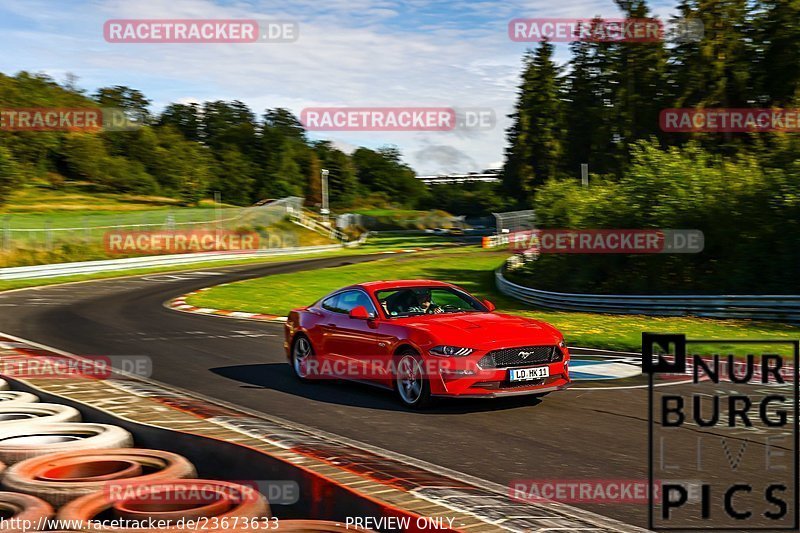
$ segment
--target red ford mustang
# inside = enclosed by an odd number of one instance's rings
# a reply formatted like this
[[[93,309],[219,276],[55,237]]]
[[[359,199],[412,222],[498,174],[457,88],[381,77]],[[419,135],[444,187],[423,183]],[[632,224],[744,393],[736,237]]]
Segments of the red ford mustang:
[[[405,405],[415,408],[425,406],[434,396],[485,397],[525,394],[543,395],[569,386],[569,354],[561,333],[549,324],[535,320],[492,312],[495,306],[487,300],[481,301],[457,286],[437,281],[409,280],[368,282],[347,287],[333,292],[312,305],[291,311],[285,326],[285,349],[293,371],[303,381],[315,379],[345,379],[365,382],[396,390]]]

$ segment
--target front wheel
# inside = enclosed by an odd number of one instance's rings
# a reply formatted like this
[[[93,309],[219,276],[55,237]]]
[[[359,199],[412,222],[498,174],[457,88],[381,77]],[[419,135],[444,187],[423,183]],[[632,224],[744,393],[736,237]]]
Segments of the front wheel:
[[[425,407],[431,403],[431,393],[430,384],[423,370],[422,358],[414,351],[409,349],[398,354],[396,358],[395,387],[402,402],[408,407],[414,409],[420,409]]]

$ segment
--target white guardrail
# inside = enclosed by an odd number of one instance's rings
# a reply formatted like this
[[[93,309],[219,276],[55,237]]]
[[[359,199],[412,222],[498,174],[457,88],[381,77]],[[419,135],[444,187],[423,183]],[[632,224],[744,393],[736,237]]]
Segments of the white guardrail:
[[[226,260],[285,255],[303,254],[341,249],[343,244],[264,249],[236,252],[209,252],[152,256],[93,261],[40,265],[4,268],[0,268],[0,280],[45,278],[69,275],[89,274],[109,271],[134,269],[152,267],[177,265]]]
[[[495,273],[497,289],[502,293],[532,306],[561,310],[616,314],[631,314],[665,316],[694,316],[712,318],[729,318],[771,320],[778,320],[788,322],[800,322],[800,296],[796,295],[677,295],[659,296],[637,295],[600,295],[561,293],[545,291],[519,285],[509,281],[503,276],[502,269],[498,269]]]

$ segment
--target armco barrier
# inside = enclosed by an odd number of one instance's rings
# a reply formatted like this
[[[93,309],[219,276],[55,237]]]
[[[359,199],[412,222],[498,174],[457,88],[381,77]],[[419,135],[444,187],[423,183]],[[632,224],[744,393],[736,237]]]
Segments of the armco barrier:
[[[510,282],[503,276],[502,269],[498,269],[495,274],[497,287],[500,292],[530,305],[550,309],[618,314],[631,314],[665,316],[694,316],[712,318],[728,318],[770,320],[778,320],[788,322],[800,322],[800,295],[779,295],[769,296],[747,295],[679,295],[659,296],[637,295],[603,295],[560,293],[534,289]]]
[[[340,249],[342,244],[316,246],[264,249],[238,252],[210,252],[137,257],[109,260],[91,261],[4,268],[0,268],[0,280],[43,278],[81,274],[87,274],[125,269],[130,269],[187,264],[211,261],[310,253]]]

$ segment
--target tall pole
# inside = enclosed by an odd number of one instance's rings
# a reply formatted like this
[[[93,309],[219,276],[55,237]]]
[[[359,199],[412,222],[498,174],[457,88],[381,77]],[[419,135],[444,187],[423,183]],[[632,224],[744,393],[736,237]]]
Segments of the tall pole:
[[[323,218],[323,222],[326,226],[328,223],[329,210],[328,195],[328,179],[329,171],[326,169],[321,169],[322,200],[321,214]]]

